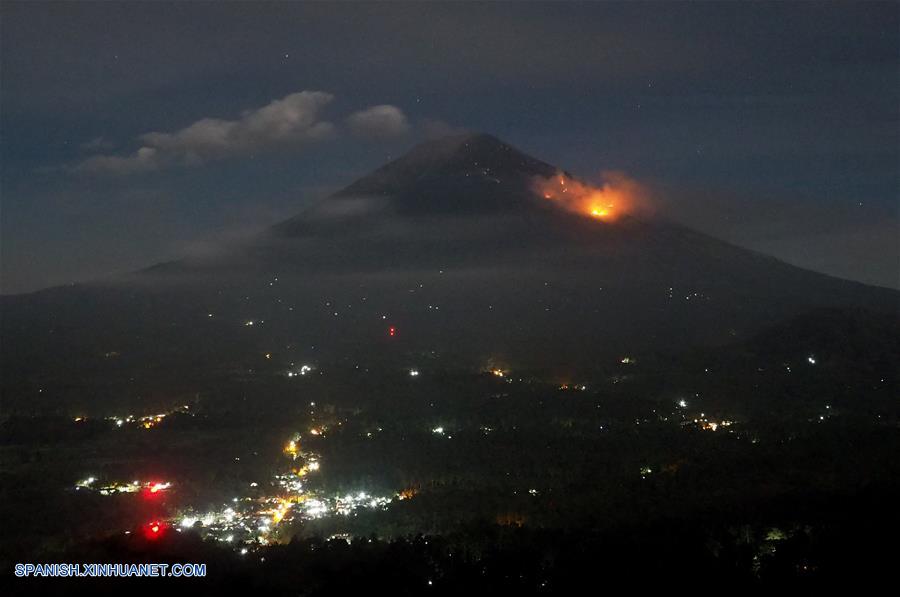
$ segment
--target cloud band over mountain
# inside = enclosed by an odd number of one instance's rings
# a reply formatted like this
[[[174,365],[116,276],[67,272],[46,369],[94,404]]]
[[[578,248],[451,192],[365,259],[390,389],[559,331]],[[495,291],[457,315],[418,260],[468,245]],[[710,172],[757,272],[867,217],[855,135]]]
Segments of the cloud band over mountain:
[[[100,154],[89,157],[69,168],[74,172],[122,175],[158,170],[175,166],[194,166],[217,160],[273,150],[278,148],[310,145],[331,139],[340,134],[339,127],[323,116],[324,108],[334,100],[333,94],[320,91],[300,91],[275,100],[263,107],[244,111],[238,119],[203,118],[181,129],[171,132],[150,132],[139,136],[140,147],[131,154]],[[378,105],[353,113],[345,120],[350,133],[357,137],[380,139],[405,135],[410,129],[406,116],[399,108],[389,105]]]

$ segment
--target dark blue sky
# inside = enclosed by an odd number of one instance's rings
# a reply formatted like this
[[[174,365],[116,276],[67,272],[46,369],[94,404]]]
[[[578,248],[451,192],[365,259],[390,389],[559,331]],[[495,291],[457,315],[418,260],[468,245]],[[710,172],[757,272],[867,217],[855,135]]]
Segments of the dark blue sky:
[[[529,153],[590,179],[609,169],[620,170],[652,187],[662,212],[712,234],[819,271],[882,285],[899,286],[898,216],[900,9],[896,3],[786,3],[394,4],[3,3],[0,102],[2,142],[2,291],[18,292],[130,270],[256,232],[398,154],[422,138],[459,128],[490,132]],[[374,106],[393,106],[388,112],[365,112]],[[322,91],[328,96],[291,95],[305,91]]]

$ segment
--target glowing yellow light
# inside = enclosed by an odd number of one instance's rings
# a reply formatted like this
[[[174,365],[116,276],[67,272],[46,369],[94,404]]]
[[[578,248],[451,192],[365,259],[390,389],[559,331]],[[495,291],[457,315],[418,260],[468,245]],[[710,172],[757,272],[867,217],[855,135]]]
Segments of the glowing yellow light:
[[[157,482],[153,483],[144,483],[143,485],[151,494],[155,494],[168,489],[172,486],[172,482]],[[132,491],[136,491],[138,487],[132,486],[133,487]]]
[[[620,173],[612,172],[605,172],[603,185],[594,186],[569,177],[563,172],[549,178],[536,177],[533,183],[535,191],[539,196],[552,201],[565,210],[586,216],[611,222],[628,213],[632,212],[642,204],[646,203],[647,192],[642,186]]]
[[[272,522],[276,524],[282,521],[284,517],[293,504],[289,501],[283,501],[280,505],[272,514]]]

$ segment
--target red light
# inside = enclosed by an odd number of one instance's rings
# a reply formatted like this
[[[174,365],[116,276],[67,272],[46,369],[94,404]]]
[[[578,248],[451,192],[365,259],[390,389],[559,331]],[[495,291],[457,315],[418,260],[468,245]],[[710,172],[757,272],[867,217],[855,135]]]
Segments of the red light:
[[[145,538],[149,540],[153,540],[157,539],[162,536],[165,529],[165,524],[160,521],[152,521],[144,526],[144,534]]]
[[[392,325],[389,329],[389,336],[394,337],[396,333],[396,328],[393,326]]]

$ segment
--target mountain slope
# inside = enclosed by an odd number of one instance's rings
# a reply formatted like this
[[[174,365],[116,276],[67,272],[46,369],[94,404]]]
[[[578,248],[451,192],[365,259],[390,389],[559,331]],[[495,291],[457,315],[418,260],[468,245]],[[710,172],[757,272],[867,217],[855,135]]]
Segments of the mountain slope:
[[[533,191],[534,177],[550,177],[558,170],[488,135],[465,135],[426,143],[247,243],[210,259],[169,263],[120,278],[3,299],[3,391],[17,400],[47,400],[42,390],[83,400],[86,394],[146,396],[165,388],[201,390],[228,380],[282,375],[298,362],[340,367],[477,367],[489,362],[561,372],[592,370],[613,358],[639,351],[677,351],[692,346],[734,342],[773,324],[819,308],[863,308],[897,315],[899,293],[806,271],[657,218],[625,216],[610,223],[560,210]]]

